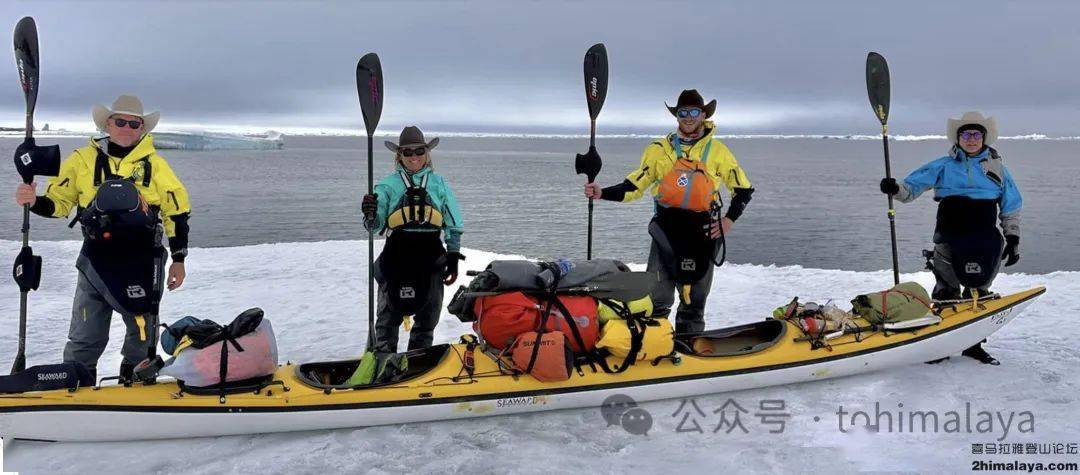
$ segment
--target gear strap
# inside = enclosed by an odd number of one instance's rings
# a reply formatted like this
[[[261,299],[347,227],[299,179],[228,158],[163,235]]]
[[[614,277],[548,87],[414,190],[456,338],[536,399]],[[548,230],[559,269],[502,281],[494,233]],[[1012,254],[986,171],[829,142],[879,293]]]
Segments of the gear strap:
[[[406,187],[405,217],[407,222],[413,222],[425,225],[428,221],[427,214],[427,202],[426,189],[430,173],[423,176],[419,185],[415,184],[410,176],[402,170],[398,170],[398,174]],[[409,199],[420,195],[419,203],[411,203]]]

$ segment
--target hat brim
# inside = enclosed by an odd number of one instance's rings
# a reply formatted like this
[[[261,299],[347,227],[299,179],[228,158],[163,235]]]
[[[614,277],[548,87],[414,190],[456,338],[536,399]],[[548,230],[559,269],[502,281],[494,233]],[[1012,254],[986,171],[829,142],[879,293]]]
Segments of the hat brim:
[[[388,149],[396,154],[404,147],[408,147],[425,146],[430,150],[436,148],[439,142],[439,138],[437,136],[427,143],[420,142],[420,143],[397,144],[391,141],[384,141],[384,144]]]
[[[953,144],[958,143],[958,131],[961,127],[969,125],[978,125],[982,127],[987,131],[983,143],[988,146],[992,145],[997,140],[998,134],[995,117],[988,117],[981,120],[947,119],[947,139]]]
[[[714,114],[717,103],[718,102],[714,99],[707,104],[702,108],[706,118],[710,118]],[[677,112],[679,108],[678,106],[670,106],[665,101],[665,105],[673,116],[678,117]],[[689,106],[683,106],[686,107],[691,107]]]
[[[92,117],[96,127],[99,131],[104,132],[107,130],[107,123],[110,116],[117,114],[123,114],[141,117],[144,123],[144,134],[151,132],[156,126],[160,119],[160,112],[156,111],[146,115],[124,111],[113,111],[102,105],[99,104],[92,107]]]

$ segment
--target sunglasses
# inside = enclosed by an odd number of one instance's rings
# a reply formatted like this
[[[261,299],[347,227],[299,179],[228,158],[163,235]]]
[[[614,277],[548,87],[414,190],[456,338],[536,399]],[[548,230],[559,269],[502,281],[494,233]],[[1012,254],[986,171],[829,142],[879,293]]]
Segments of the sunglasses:
[[[700,116],[703,110],[696,108],[684,108],[686,109],[681,109],[677,111],[678,118],[688,118],[686,117],[696,118]]]
[[[400,149],[400,152],[403,157],[422,156],[426,154],[426,147],[417,147],[409,149],[404,148]]]
[[[132,129],[139,129],[144,123],[140,120],[127,120],[120,118],[113,119],[116,126],[122,128],[126,126],[130,127]]]
[[[963,140],[978,140],[983,138],[983,133],[979,131],[966,131],[959,134]]]

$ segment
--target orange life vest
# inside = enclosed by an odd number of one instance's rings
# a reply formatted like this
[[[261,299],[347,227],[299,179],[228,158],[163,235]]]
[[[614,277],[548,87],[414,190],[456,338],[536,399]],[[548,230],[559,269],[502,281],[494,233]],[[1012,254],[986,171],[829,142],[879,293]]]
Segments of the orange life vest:
[[[709,211],[716,194],[715,179],[709,174],[706,166],[712,142],[711,138],[706,145],[700,161],[693,161],[687,157],[681,157],[681,147],[676,136],[671,142],[676,154],[676,162],[670,171],[661,179],[656,200],[661,206],[669,208],[677,208],[700,212]]]

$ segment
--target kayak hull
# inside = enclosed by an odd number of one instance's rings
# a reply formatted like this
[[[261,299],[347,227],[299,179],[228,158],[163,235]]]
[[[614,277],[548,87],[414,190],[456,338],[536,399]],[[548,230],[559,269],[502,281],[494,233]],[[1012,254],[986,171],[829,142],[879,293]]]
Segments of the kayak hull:
[[[301,384],[294,365],[283,365],[275,375],[289,390],[273,385],[257,394],[229,395],[224,404],[215,396],[178,395],[175,383],[163,383],[151,386],[88,388],[71,393],[59,391],[0,396],[0,437],[57,441],[112,441],[161,439],[335,429],[526,413],[551,410],[598,407],[609,397],[620,393],[640,402],[696,396],[854,375],[942,358],[976,344],[1018,316],[1045,288],[1039,288],[981,303],[982,308],[943,312],[943,324],[910,333],[874,334],[857,343],[852,335],[839,338],[832,348],[811,349],[809,343],[794,341],[799,332],[792,327],[781,343],[759,353],[744,356],[704,358],[684,355],[680,366],[664,360],[655,366],[641,361],[622,374],[593,373],[590,369],[562,383],[541,383],[529,377],[493,376],[453,382],[460,369],[458,344],[452,347],[443,361],[424,375],[391,387],[359,390],[324,391]],[[496,369],[489,357],[476,354],[477,375]]]

